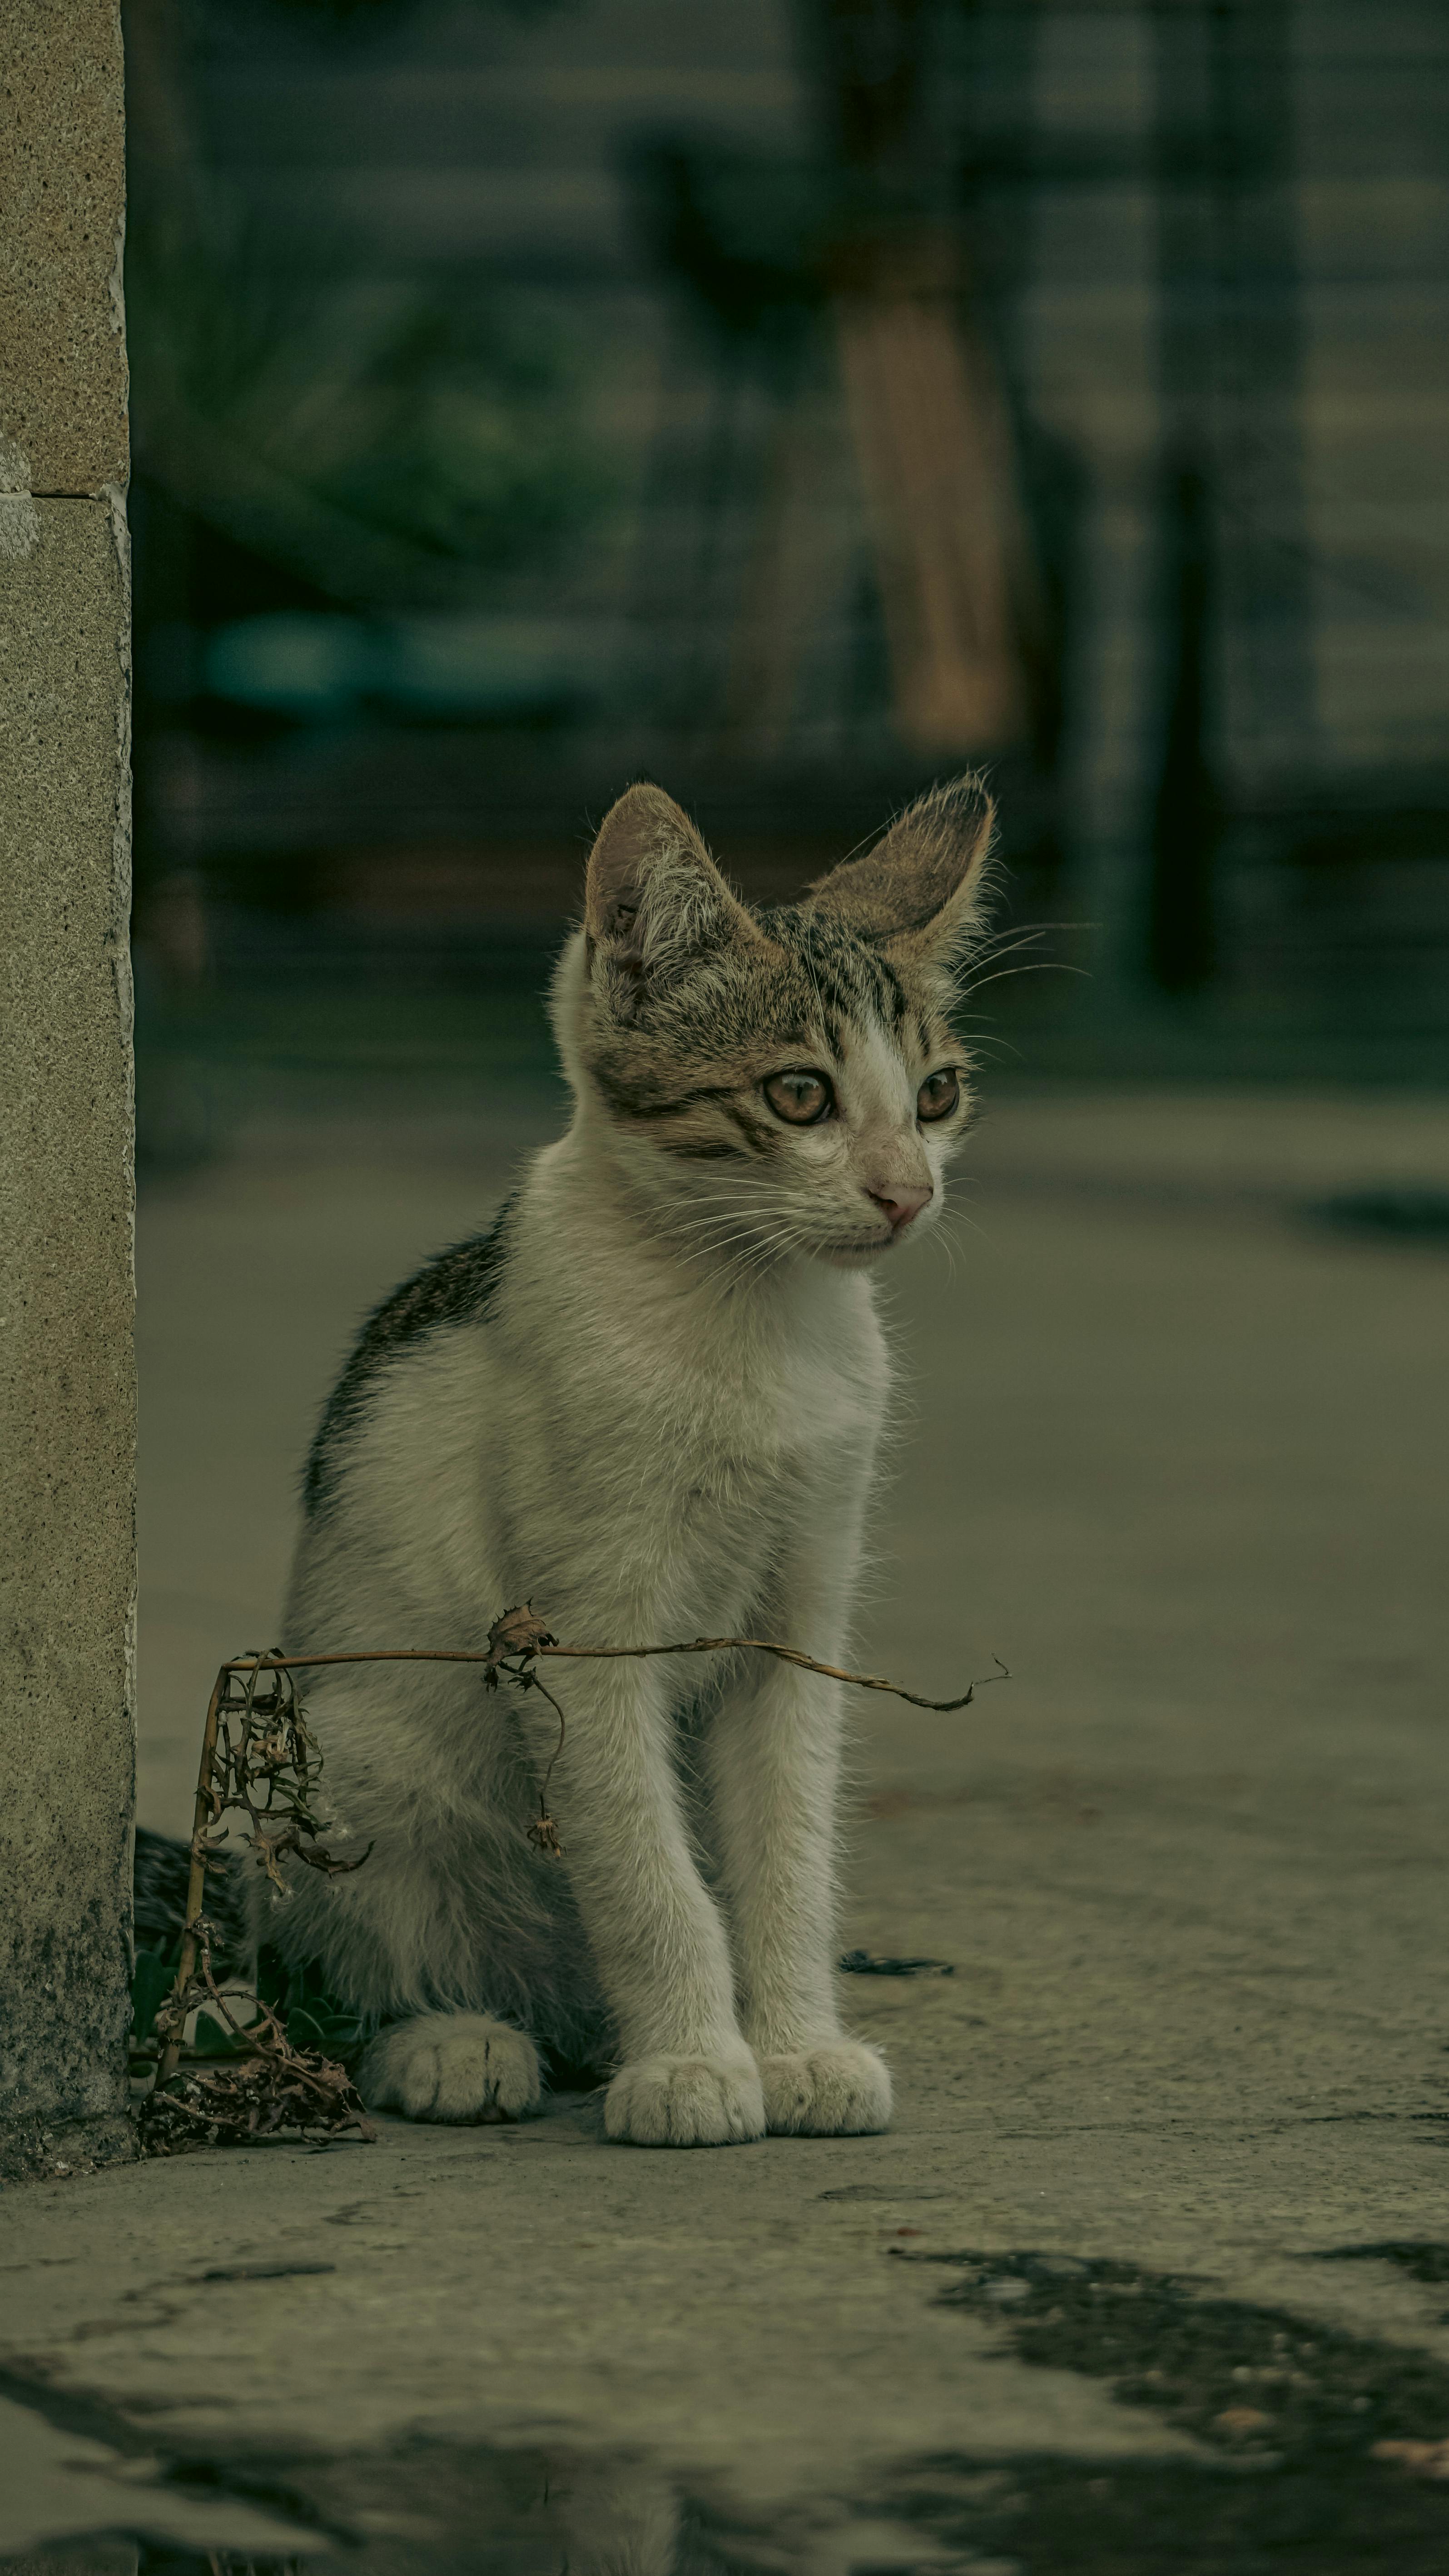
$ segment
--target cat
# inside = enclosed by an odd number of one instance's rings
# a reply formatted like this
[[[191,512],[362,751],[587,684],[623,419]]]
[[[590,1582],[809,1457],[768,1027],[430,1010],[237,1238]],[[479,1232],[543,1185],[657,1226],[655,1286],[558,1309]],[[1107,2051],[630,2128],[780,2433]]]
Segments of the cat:
[[[943,1169],[969,1118],[968,1064],[951,1022],[956,970],[978,940],[993,807],[970,777],[913,804],[868,855],[843,863],[792,906],[755,913],[733,894],[684,812],[657,786],[633,785],[607,814],[588,862],[584,918],[557,965],[551,1013],[575,1108],[568,1132],[537,1155],[492,1229],[439,1255],[371,1315],[327,1405],[305,1472],[304,1516],[282,1631],[289,1651],[483,1644],[498,1613],[526,1599],[564,1641],[613,1645],[749,1632],[840,1661],[890,1372],[870,1274],[939,1212]],[[258,1878],[257,1931],[290,1962],[316,1964],[330,1992],[372,2030],[357,2077],[369,2105],[444,2123],[520,2117],[539,2103],[541,2058],[610,2066],[604,2126],[613,2140],[678,2147],[883,2130],[892,2108],[882,2055],[842,2029],[834,1988],[835,1809],[842,1718],[840,1685],[746,1651],[728,1657],[549,1665],[568,1723],[549,1787],[563,1861],[528,1840],[557,1723],[537,1692],[484,1691],[476,1668],[425,1663],[342,1666],[306,1676],[308,1719],[324,1748],[329,1845],[374,1850],[356,1873],[328,1879],[293,1865],[281,1900]]]

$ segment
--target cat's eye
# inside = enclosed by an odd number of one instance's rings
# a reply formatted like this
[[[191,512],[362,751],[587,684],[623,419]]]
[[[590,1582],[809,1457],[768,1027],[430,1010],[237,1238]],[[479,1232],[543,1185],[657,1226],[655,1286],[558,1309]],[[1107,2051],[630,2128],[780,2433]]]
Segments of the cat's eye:
[[[946,1117],[958,1106],[960,1095],[959,1077],[955,1069],[945,1069],[932,1074],[921,1084],[917,1101],[917,1116],[926,1123]]]
[[[833,1090],[827,1078],[811,1069],[784,1071],[767,1079],[762,1086],[766,1101],[778,1117],[788,1123],[803,1125],[819,1123],[829,1115],[834,1105]]]

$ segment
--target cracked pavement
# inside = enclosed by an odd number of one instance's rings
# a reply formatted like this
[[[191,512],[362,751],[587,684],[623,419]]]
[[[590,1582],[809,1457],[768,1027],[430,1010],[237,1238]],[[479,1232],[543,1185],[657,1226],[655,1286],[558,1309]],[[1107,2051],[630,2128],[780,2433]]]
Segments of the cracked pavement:
[[[863,1665],[941,1694],[1001,1654],[1014,1677],[953,1719],[868,1701],[857,1708],[842,1946],[951,1961],[950,1978],[847,1980],[851,2019],[890,2051],[899,2103],[890,2135],[674,2155],[609,2147],[585,2096],[515,2129],[436,2130],[383,2120],[377,2145],[191,2157],[51,2180],[5,2196],[1,2352],[11,2401],[43,2401],[139,2470],[74,2469],[75,2508],[30,2515],[12,2502],[0,2549],[106,2531],[264,2554],[227,2514],[346,2535],[392,2565],[524,2566],[515,2525],[555,2549],[529,2566],[875,2568],[966,2564],[946,2503],[923,2504],[925,2463],[961,2488],[1030,2457],[1091,2468],[1090,2489],[1202,2467],[1202,2428],[1011,2342],[1009,2304],[942,2305],[943,2268],[894,2258],[987,2248],[1120,2263],[1449,2365],[1443,2292],[1390,2261],[1309,2262],[1335,2246],[1448,2238],[1449,2036],[1443,1997],[1446,1790],[1443,1431],[1449,1362],[1443,1249],[1340,1234],[1303,1211],[1338,1190],[1449,1173],[1449,1109],[1428,1100],[1005,1092],[982,1127],[951,1258],[923,1246],[892,1284],[908,1402],[859,1641]],[[349,1322],[421,1253],[481,1219],[519,1143],[547,1129],[543,1105],[473,1121],[389,1116],[255,1124],[228,1162],[152,1190],[142,1209],[142,1820],[184,1831],[201,1714],[218,1659],[273,1632],[297,1456]],[[192,2462],[185,2529],[165,2523],[177,2492],[146,2460]],[[1273,2404],[1252,2406],[1271,2462]]]

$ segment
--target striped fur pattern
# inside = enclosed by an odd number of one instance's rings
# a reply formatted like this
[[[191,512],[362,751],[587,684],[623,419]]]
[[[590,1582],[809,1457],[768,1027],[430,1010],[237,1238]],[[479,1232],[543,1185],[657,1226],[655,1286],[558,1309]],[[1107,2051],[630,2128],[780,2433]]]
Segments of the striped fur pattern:
[[[480,1645],[498,1608],[530,1597],[572,1641],[632,1642],[703,1633],[787,1634],[828,1662],[846,1652],[856,1560],[890,1377],[870,1273],[937,1214],[945,1165],[969,1114],[965,1063],[950,1021],[954,974],[977,937],[991,807],[969,779],[929,797],[794,906],[756,915],[731,892],[684,813],[656,787],[631,788],[605,820],[589,864],[584,923],[561,956],[553,1016],[576,1105],[567,1133],[536,1157],[494,1230],[441,1256],[371,1318],[328,1406],[313,1454],[284,1634],[293,1652],[404,1643]],[[373,2027],[361,2081],[372,2103],[429,2120],[482,2120],[525,2114],[539,2099],[540,2054],[612,2068],[605,2123],[612,2138],[648,2144],[728,2143],[778,2129],[840,2134],[885,2125],[891,2094],[883,2061],[841,2029],[832,1974],[839,1689],[822,1678],[747,1657],[712,1668],[664,1660],[562,1667],[569,1735],[549,1792],[567,1858],[550,1863],[525,1838],[554,1724],[535,1695],[485,1694],[466,1667],[339,1667],[312,1681],[309,1714],[326,1749],[329,1841],[376,1844],[364,1870],[329,1882],[300,1871],[285,1900],[260,1899],[260,1929]]]
[[[186,1923],[191,1861],[189,1842],[136,1827],[133,1857],[133,1920],[135,1948],[169,1958],[179,1953]],[[212,1865],[206,1881],[206,1915],[212,1927],[211,1956],[217,1974],[227,1977],[248,1967],[250,1947],[242,1856],[238,1854]]]

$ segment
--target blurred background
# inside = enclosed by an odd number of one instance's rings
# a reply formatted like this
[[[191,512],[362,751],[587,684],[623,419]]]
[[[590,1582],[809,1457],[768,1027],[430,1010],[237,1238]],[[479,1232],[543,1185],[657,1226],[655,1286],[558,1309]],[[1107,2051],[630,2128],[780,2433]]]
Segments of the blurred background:
[[[1449,1234],[1449,20],[1435,0],[129,0],[125,0],[132,177],[126,277],[135,427],[137,953],[144,1431],[142,1688],[156,1822],[181,1825],[199,1715],[218,1657],[275,1631],[299,1454],[355,1317],[430,1248],[479,1220],[520,1151],[560,1116],[540,998],[598,820],[629,777],[650,773],[690,807],[749,896],[788,895],[935,778],[983,763],[1001,799],[1006,867],[1000,971],[971,998],[989,1115],[973,1170],[988,1241],[967,1237],[928,1427],[940,1511],[979,1567],[964,1636],[948,1579],[942,1684],[974,1653],[1038,1661],[1066,1725],[1085,1670],[1149,1704],[1242,1609],[1247,1558],[1270,1588],[1284,1522],[1354,1528],[1365,1488],[1427,1436],[1428,1274]],[[1382,1562],[1361,1599],[1328,1541],[1287,1575],[1272,1634],[1420,1632]],[[1085,1346],[1077,1305],[1093,1226],[1103,1343]],[[1365,1355],[1407,1298],[1392,1387]],[[1045,1637],[1041,1571],[1074,1555]],[[934,1561],[903,1501],[899,1564]],[[886,1618],[873,1649],[890,1670],[913,1650]],[[1129,1689],[1121,1640],[1157,1639]],[[942,1283],[917,1265],[922,1320]]]
[[[301,1460],[359,1318],[433,1251],[479,1227],[565,1112],[540,998],[599,819],[640,771],[685,800],[747,894],[789,895],[936,778],[986,765],[1004,819],[1003,933],[968,1002],[981,1106],[941,1223],[893,1257],[878,1285],[898,1358],[897,1420],[856,1603],[851,1661],[934,1699],[1011,1668],[956,1715],[852,1693],[840,1949],[950,1962],[951,1979],[842,1979],[849,2018],[890,2049],[900,2117],[859,2183],[806,2141],[739,2185],[731,2158],[634,2183],[554,2158],[520,2184],[516,2296],[484,2157],[457,2196],[339,2203],[338,2284],[277,2280],[276,2248],[354,2181],[223,2193],[235,2266],[154,2291],[123,2346],[139,2390],[194,2380],[258,2493],[255,2390],[315,2384],[279,2458],[320,2519],[406,2569],[561,2566],[530,2486],[440,2447],[451,2424],[558,2451],[575,2420],[621,2448],[615,2545],[581,2522],[591,2565],[1327,2570],[1440,2567],[1442,2488],[1352,2456],[1375,2427],[1437,2435],[1429,2162],[1449,2131],[1443,1988],[1449,1564],[1449,8],[1434,0],[125,0],[132,161],[126,285],[134,395],[140,1396],[139,1819],[188,1834],[202,1722],[220,1659],[281,1638]],[[994,2326],[951,2363],[907,2289],[868,2286],[898,2234],[931,2246],[1065,2246],[1163,2267],[1139,2279],[1228,2295],[1140,2301],[1166,2371],[1089,2382],[1004,2361]],[[1237,2453],[1190,2492],[1182,2409],[1299,2315],[1326,2359],[1191,2429]],[[1108,2373],[1071,2300],[1030,2349]],[[673,2559],[663,2479],[705,2463]],[[570,2478],[561,2511],[600,2517],[608,2488]],[[307,2483],[308,2423],[348,2455]],[[587,1666],[557,1688],[587,1728]]]
[[[136,426],[137,800],[144,1152],[171,1163],[208,1149],[247,1079],[276,1066],[465,1071],[539,1046],[536,992],[576,894],[590,827],[630,775],[652,773],[689,804],[748,893],[786,893],[938,775],[984,761],[1003,802],[1012,920],[1048,929],[989,998],[1028,1069],[1438,1079],[1449,1062],[1449,29],[1434,0],[731,0],[127,0],[132,207],[127,269]]]

